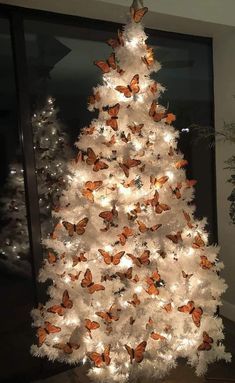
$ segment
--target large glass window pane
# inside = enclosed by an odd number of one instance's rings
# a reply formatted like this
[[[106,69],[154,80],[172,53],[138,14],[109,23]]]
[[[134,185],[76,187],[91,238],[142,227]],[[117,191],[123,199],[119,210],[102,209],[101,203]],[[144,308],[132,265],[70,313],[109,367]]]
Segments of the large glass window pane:
[[[68,140],[72,144],[83,126],[88,125],[93,116],[87,110],[87,98],[92,93],[92,89],[101,79],[101,72],[92,64],[94,60],[107,58],[112,50],[105,42],[110,38],[115,36],[116,26],[104,23],[98,28],[97,24],[88,23],[87,27],[62,25],[51,23],[35,21],[25,21],[28,66],[30,74],[31,95],[32,105],[41,102],[50,95],[54,97],[60,110],[59,117],[63,120]],[[205,144],[203,146],[195,141],[196,131],[192,128],[188,133],[187,128],[193,124],[204,125],[212,125],[213,107],[211,43],[208,39],[177,35],[165,32],[156,33],[148,31],[150,37],[149,43],[154,49],[156,58],[161,62],[163,68],[155,76],[156,80],[163,84],[167,89],[162,98],[162,102],[166,107],[169,101],[169,109],[177,115],[176,126],[180,132],[180,147],[189,161],[188,172],[188,178],[199,180],[196,186],[197,212],[198,217],[208,216],[210,233],[215,232],[215,202],[212,197],[214,187],[213,150]]]
[[[22,161],[22,153],[17,124],[17,116],[16,93],[14,79],[14,71],[8,20],[0,18],[0,25],[0,101],[0,142],[1,146],[0,155],[0,238],[0,282],[1,300],[0,333],[1,342],[0,353],[1,366],[0,371],[0,382],[11,378],[16,380],[21,376],[26,376],[36,370],[39,362],[30,356],[29,349],[33,339],[31,328],[30,308],[35,304],[34,295],[34,283],[31,270],[31,254],[29,244],[25,198],[24,177]]]

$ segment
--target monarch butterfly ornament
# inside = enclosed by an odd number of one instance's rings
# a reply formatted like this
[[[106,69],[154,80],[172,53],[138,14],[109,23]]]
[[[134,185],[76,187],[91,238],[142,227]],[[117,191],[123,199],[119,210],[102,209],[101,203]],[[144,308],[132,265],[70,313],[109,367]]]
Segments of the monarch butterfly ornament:
[[[135,348],[134,349],[126,344],[125,347],[129,355],[130,359],[130,363],[132,364],[133,363],[133,359],[136,363],[140,363],[142,362],[144,358],[144,354],[147,344],[147,342],[145,341],[143,341]]]
[[[105,163],[106,162],[100,160],[93,150],[93,149],[89,147],[87,150],[87,156],[86,163],[89,165],[93,165],[93,171],[97,172],[106,169],[110,167]]]
[[[104,290],[105,290],[105,287],[103,285],[99,284],[95,284],[92,279],[92,273],[90,269],[87,269],[85,272],[84,277],[81,282],[81,286],[82,288],[86,288],[89,294],[92,294],[99,291]]]
[[[121,251],[113,255],[110,255],[110,253],[102,249],[98,249],[98,250],[102,256],[104,261],[107,265],[113,264],[114,265],[118,265],[120,263],[121,259],[125,253],[125,251]]]
[[[118,86],[115,88],[118,92],[123,93],[126,98],[130,98],[132,96],[136,94],[140,91],[139,82],[139,76],[137,73],[132,79],[128,85],[126,86]]]
[[[38,343],[38,345],[40,348],[45,341],[48,335],[51,334],[57,333],[61,331],[61,328],[52,324],[48,321],[45,321],[44,323],[44,327],[39,327],[37,331]]]
[[[195,307],[194,301],[187,301],[189,302],[185,305],[178,307],[178,311],[183,313],[187,313],[191,315],[192,315],[192,319],[196,327],[200,327],[201,320],[202,314],[203,316],[203,311],[201,307]]]
[[[72,237],[75,233],[78,235],[82,235],[85,233],[85,229],[89,220],[87,217],[85,217],[76,224],[73,224],[67,221],[63,221],[62,223],[65,228],[67,231],[70,237]]]
[[[136,7],[131,6],[130,9],[131,17],[132,21],[135,21],[133,22],[138,23],[142,21],[142,19],[147,12],[148,12],[148,8],[146,7],[145,7],[138,9],[134,8]]]
[[[150,258],[149,260],[150,255],[150,251],[148,250],[144,250],[144,251],[140,257],[137,257],[132,254],[128,253],[127,254],[132,260],[133,264],[137,266],[137,267],[141,267],[143,265],[145,266],[150,264]]]
[[[203,342],[198,346],[197,350],[200,351],[207,351],[211,350],[213,342],[214,342],[213,338],[210,337],[206,331],[204,331],[203,334]]]
[[[111,346],[109,345],[108,345],[104,347],[104,351],[101,353],[95,352],[91,352],[87,353],[87,355],[92,362],[94,363],[95,367],[100,368],[106,365],[107,366],[109,366],[111,362],[110,354],[110,350]]]
[[[107,120],[106,121],[106,126],[109,126],[115,131],[119,130],[118,129],[118,115],[120,108],[120,104],[118,103],[113,106],[109,107],[110,106],[103,107],[103,111],[105,111],[109,114],[110,118]]]
[[[58,314],[59,316],[63,316],[66,310],[66,309],[70,309],[73,307],[73,303],[69,296],[68,290],[65,290],[63,293],[62,299],[62,303],[58,305],[54,305],[48,308],[47,311],[48,312],[55,314]]]

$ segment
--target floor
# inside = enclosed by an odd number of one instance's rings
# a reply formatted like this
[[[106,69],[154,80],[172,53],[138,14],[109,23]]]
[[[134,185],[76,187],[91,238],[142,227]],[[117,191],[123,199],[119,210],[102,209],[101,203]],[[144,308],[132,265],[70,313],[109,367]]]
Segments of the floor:
[[[193,370],[189,366],[185,366],[183,363],[179,363],[179,365],[176,369],[172,371],[171,375],[167,378],[163,380],[159,381],[159,383],[218,383],[226,383],[235,382],[235,323],[228,320],[224,318],[225,329],[226,333],[226,348],[232,353],[233,357],[232,363],[228,364],[223,362],[219,362],[211,366],[210,367],[207,376],[204,378],[200,378],[196,377]],[[85,368],[76,368],[52,377],[34,382],[35,383],[90,383],[90,381],[87,377]],[[143,383],[158,383],[156,382],[147,382],[140,382]]]

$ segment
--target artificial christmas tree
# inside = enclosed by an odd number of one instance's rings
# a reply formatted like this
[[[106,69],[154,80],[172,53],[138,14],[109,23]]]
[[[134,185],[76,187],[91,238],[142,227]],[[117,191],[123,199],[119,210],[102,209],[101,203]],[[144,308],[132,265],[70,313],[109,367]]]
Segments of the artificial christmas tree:
[[[132,5],[131,20],[123,31],[118,31],[118,38],[107,41],[114,51],[106,61],[94,62],[103,72],[103,85],[97,87],[89,100],[89,109],[99,109],[99,117],[84,129],[77,143],[78,155],[69,167],[72,174],[69,187],[63,194],[55,216],[57,221],[50,239],[43,241],[48,249],[48,257],[40,273],[40,281],[51,279],[53,283],[49,290],[50,298],[45,305],[33,310],[34,326],[38,327],[38,345],[32,346],[32,353],[37,356],[46,356],[51,360],[58,360],[73,364],[81,361],[92,364],[88,375],[96,381],[105,382],[135,382],[140,378],[152,381],[165,375],[175,366],[178,357],[186,357],[198,375],[204,374],[209,363],[217,359],[231,359],[220,342],[223,338],[222,321],[215,314],[217,306],[221,304],[220,297],[227,287],[217,273],[223,266],[217,259],[218,249],[209,245],[204,221],[194,219],[193,192],[194,180],[187,180],[183,168],[188,163],[177,150],[177,133],[171,124],[176,118],[156,102],[164,88],[150,79],[150,74],[161,67],[154,61],[152,49],[145,44],[146,36],[140,22],[148,8],[138,9]]]
[[[44,237],[52,227],[52,222],[51,209],[57,205],[60,193],[61,187],[65,187],[68,181],[69,174],[67,170],[67,160],[71,155],[68,144],[68,139],[61,122],[58,120],[58,110],[55,106],[55,100],[49,97],[46,102],[43,108],[33,115],[32,120],[32,127],[34,135],[34,140],[35,158],[39,200],[41,221],[42,235]],[[0,267],[6,271],[27,276],[31,276],[31,270],[29,250],[28,227],[26,212],[25,199],[24,179],[23,170],[20,162],[11,164],[8,177],[0,198],[2,228],[0,236]]]

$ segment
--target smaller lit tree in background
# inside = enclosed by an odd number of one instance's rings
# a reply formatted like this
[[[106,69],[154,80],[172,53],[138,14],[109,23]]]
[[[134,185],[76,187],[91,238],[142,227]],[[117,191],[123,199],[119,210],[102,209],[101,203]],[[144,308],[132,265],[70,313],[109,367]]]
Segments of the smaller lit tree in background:
[[[34,143],[36,168],[41,219],[42,237],[51,230],[51,210],[56,207],[59,196],[59,190],[65,187],[67,182],[66,162],[70,155],[67,143],[67,138],[62,125],[57,116],[59,111],[55,106],[55,100],[49,97],[43,109],[33,115],[32,120],[32,127],[34,135]],[[31,269],[29,257],[29,245],[25,198],[24,179],[23,170],[20,161],[11,164],[9,168],[9,174],[0,197],[0,202],[2,229],[0,235],[0,268],[6,271],[27,276],[31,276]]]

